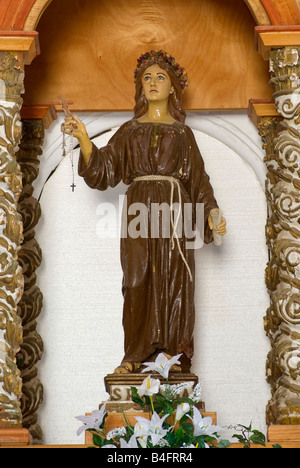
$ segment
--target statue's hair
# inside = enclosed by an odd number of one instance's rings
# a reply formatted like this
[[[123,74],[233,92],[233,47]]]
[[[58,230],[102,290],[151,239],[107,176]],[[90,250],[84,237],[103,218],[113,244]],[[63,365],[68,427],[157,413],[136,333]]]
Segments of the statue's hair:
[[[177,76],[177,77],[180,82],[181,88],[183,89],[188,86],[188,76],[185,69],[175,60],[175,58],[163,50],[154,51],[156,50],[152,50],[144,54],[138,59],[137,63],[137,67],[134,73],[135,80],[140,70],[147,62],[154,60],[155,63],[162,62],[166,63],[170,67]]]
[[[186,118],[186,113],[182,106],[182,87],[179,79],[172,66],[171,66],[163,60],[152,58],[152,59],[141,65],[137,71],[135,75],[136,92],[135,97],[136,104],[134,110],[134,118],[136,119],[141,117],[147,112],[148,108],[148,102],[145,97],[143,93],[143,89],[142,78],[146,70],[151,66],[155,64],[159,65],[163,69],[167,72],[171,80],[172,85],[174,89],[174,93],[170,95],[169,100],[169,110],[170,114],[174,119],[184,123]]]

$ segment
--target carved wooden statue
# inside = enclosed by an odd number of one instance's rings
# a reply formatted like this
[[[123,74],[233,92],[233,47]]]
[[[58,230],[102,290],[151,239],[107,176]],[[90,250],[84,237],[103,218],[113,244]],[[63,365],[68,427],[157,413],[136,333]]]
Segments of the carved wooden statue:
[[[189,372],[193,355],[194,303],[194,250],[187,247],[187,238],[184,233],[177,235],[177,221],[184,220],[186,203],[192,206],[192,217],[195,225],[197,204],[204,204],[204,243],[210,243],[213,239],[213,230],[221,235],[226,233],[225,218],[215,227],[210,216],[212,210],[218,208],[203,161],[191,129],[185,125],[186,114],[182,107],[182,91],[187,85],[187,76],[185,70],[179,66],[173,57],[163,51],[151,51],[140,58],[135,72],[136,102],[133,119],[123,124],[104,148],[98,149],[89,139],[84,124],[74,115],[65,119],[64,131],[75,136],[79,141],[81,149],[79,164],[79,173],[90,187],[102,190],[115,186],[122,180],[127,186],[127,208],[136,202],[147,207],[148,231],[138,236],[130,234],[128,227],[134,216],[127,214],[121,242],[121,262],[124,275],[123,284],[124,307],[123,322],[125,337],[125,357],[115,373],[137,372],[144,362],[151,360],[161,351],[169,357],[181,354],[180,366],[176,366],[173,371]],[[179,206],[179,215],[172,212],[169,223],[170,235],[165,235],[162,220],[158,215],[159,224],[158,235],[154,236],[150,229],[152,208],[164,204]]]

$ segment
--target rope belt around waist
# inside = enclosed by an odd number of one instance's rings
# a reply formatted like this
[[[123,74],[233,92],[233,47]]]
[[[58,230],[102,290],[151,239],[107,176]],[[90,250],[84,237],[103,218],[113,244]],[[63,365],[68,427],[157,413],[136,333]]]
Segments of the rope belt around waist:
[[[134,182],[151,181],[168,181],[171,185],[170,209],[173,205],[174,193],[175,186],[177,187],[178,193],[180,210],[179,210],[175,224],[172,214],[171,217],[171,223],[173,231],[171,240],[172,246],[173,251],[175,247],[174,237],[176,240],[177,246],[182,259],[188,271],[190,277],[190,281],[193,282],[193,279],[191,271],[186,259],[183,253],[180,245],[180,241],[177,235],[177,228],[180,218],[182,211],[182,202],[180,182],[179,179],[175,178],[171,176],[153,175],[147,175],[145,176],[141,176],[134,179]]]

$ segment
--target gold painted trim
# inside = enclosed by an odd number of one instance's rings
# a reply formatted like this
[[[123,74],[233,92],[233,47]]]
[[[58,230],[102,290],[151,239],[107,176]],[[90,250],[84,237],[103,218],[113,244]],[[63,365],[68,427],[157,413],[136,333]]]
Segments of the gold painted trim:
[[[53,0],[37,0],[29,14],[26,20],[24,27],[24,31],[35,31],[40,20],[40,19],[44,12]]]

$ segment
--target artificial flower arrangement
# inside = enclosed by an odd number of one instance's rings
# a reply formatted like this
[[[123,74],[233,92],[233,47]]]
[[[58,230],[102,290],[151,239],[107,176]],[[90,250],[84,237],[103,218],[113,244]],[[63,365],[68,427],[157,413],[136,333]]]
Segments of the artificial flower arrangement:
[[[212,418],[202,416],[196,405],[200,401],[201,385],[196,385],[189,397],[179,397],[185,388],[190,387],[190,382],[174,385],[168,384],[169,371],[174,364],[180,364],[179,359],[180,355],[167,359],[165,355],[161,352],[154,362],[145,363],[146,367],[142,372],[157,372],[165,378],[167,383],[163,386],[159,379],[155,379],[151,375],[147,376],[139,388],[131,387],[133,402],[139,404],[142,409],[148,408],[151,418],[136,417],[136,424],[132,426],[128,424],[124,412],[124,426],[106,432],[105,421],[107,414],[105,410],[106,403],[97,411],[93,411],[90,416],[80,416],[76,418],[84,424],[77,431],[78,435],[87,430],[93,434],[93,442],[96,447],[113,449],[120,448],[181,448],[185,449],[194,448],[224,448],[230,445],[229,441],[220,439],[221,427],[212,424]]]

